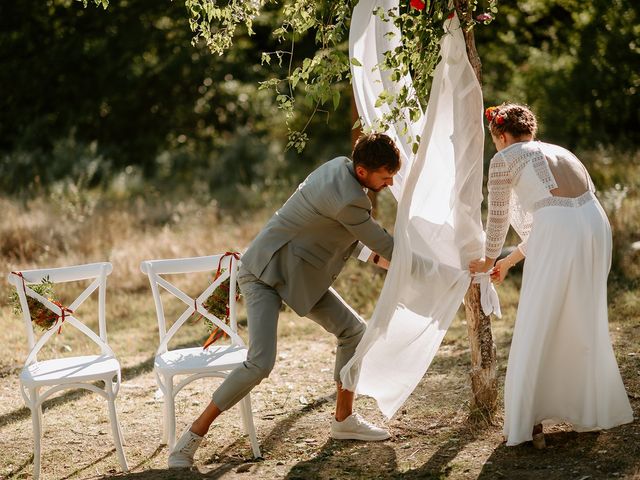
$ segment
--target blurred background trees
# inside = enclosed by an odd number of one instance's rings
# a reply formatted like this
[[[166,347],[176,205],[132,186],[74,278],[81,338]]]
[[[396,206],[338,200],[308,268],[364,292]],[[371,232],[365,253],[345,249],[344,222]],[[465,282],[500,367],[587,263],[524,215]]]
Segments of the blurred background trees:
[[[191,46],[192,35],[184,3],[134,0],[112,3],[106,11],[69,0],[32,1],[3,3],[0,9],[0,92],[0,181],[5,192],[36,192],[66,178],[83,181],[88,187],[106,185],[123,172],[133,188],[132,178],[142,178],[148,186],[174,189],[184,187],[202,192],[239,185],[249,186],[297,177],[311,165],[348,150],[351,124],[347,115],[322,115],[314,119],[314,137],[304,155],[285,151],[287,132],[283,115],[277,108],[273,92],[259,89],[259,83],[279,74],[279,64],[261,65],[261,50],[277,50],[272,34],[278,11],[266,11],[254,25],[255,34],[250,37],[240,28],[232,48],[224,56],[212,55],[204,45]]]
[[[485,86],[485,98],[498,101],[516,99],[532,106],[541,120],[541,137],[571,148],[588,149],[604,146],[615,146],[623,150],[636,149],[640,141],[640,102],[637,94],[640,87],[640,4],[631,0],[527,0],[516,2],[505,2],[490,29],[480,29],[476,32],[480,54],[484,64]]]
[[[0,186],[8,194],[44,192],[57,182],[68,181],[87,187],[109,187],[116,179],[130,192],[154,190],[187,191],[207,197],[214,191],[242,192],[297,182],[311,167],[336,155],[349,152],[351,123],[348,81],[334,86],[343,94],[336,110],[321,111],[313,117],[307,146],[302,153],[285,149],[288,140],[285,118],[272,91],[259,89],[259,82],[283,76],[288,60],[262,64],[262,53],[283,49],[272,33],[282,22],[282,5],[270,2],[253,24],[254,36],[239,26],[232,46],[222,57],[211,53],[202,40],[194,47],[186,7],[179,1],[125,0],[113,3],[105,10],[70,0],[4,2],[0,8]],[[487,105],[509,100],[528,103],[540,115],[540,137],[582,151],[636,151],[640,141],[638,89],[640,85],[640,4],[631,0],[530,0],[502,4],[492,25],[476,27],[477,44],[483,63],[485,101]],[[300,59],[316,50],[313,30],[295,40]],[[313,105],[297,105],[292,124],[306,122]],[[631,163],[638,157],[632,154],[620,157]]]

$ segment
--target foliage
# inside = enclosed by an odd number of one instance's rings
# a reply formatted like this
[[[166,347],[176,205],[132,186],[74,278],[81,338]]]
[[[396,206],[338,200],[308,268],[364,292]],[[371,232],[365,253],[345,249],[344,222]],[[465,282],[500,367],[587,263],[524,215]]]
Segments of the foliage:
[[[145,178],[160,178],[172,183],[189,183],[195,180],[214,184],[221,181],[205,173],[218,163],[218,155],[238,140],[238,131],[247,130],[261,143],[268,142],[267,150],[278,150],[287,137],[284,122],[279,119],[270,93],[258,91],[258,82],[266,78],[268,71],[259,66],[260,57],[255,45],[240,28],[237,32],[235,49],[220,59],[212,57],[205,45],[192,46],[188,20],[180,3],[133,0],[111,5],[106,12],[67,0],[51,0],[44,9],[36,0],[1,4],[0,25],[5,35],[0,36],[0,90],[6,92],[0,99],[0,179],[3,190],[39,189],[65,177],[78,178],[85,166],[84,158],[99,165],[88,187],[101,186],[129,167],[139,168]],[[260,155],[244,159],[256,170],[266,159]],[[269,46],[269,40],[263,29],[256,34],[255,41]]]
[[[244,24],[249,34],[253,34],[253,20],[258,13],[263,2],[259,0],[244,1],[240,0],[230,0],[227,6],[222,7],[209,0],[185,0],[185,5],[190,15],[190,27],[194,33],[193,46],[199,45],[201,40],[214,53],[222,55],[230,48],[238,25]]]
[[[216,317],[226,325],[230,325],[230,278],[228,278],[219,285],[203,303],[208,312]],[[205,349],[227,334],[223,330],[209,319],[204,316],[204,322],[207,329],[210,334],[202,347]],[[238,301],[241,295],[238,284],[236,282],[235,300]],[[215,282],[225,270],[219,268],[214,279]]]
[[[346,41],[354,0],[346,2],[276,0],[244,2],[160,2],[153,0],[113,1],[105,11],[106,0],[87,0],[88,9],[75,0],[26,0],[0,4],[0,150],[0,188],[9,195],[68,194],[98,187],[128,195],[145,195],[181,191],[210,202],[212,194],[244,209],[262,205],[270,190],[285,193],[318,163],[349,151],[350,97],[350,66]],[[487,105],[510,99],[530,104],[539,116],[541,137],[581,151],[611,146],[632,150],[640,143],[639,49],[639,4],[630,0],[526,0],[513,6],[504,2],[490,28],[475,28],[476,43],[483,62],[484,94]],[[402,0],[399,15],[377,12],[400,25],[405,42],[404,51],[395,52],[388,58],[410,72],[418,89],[399,99],[382,98],[393,110],[405,102],[414,106],[424,103],[435,44],[409,33],[412,28],[432,39],[426,21],[438,32],[442,23],[433,12],[448,13],[441,2],[412,1],[425,9],[409,8],[409,0]],[[487,0],[467,4],[475,10],[473,21],[496,6]],[[237,10],[210,13],[201,4]],[[224,47],[224,55],[210,54],[215,44]]]
[[[27,303],[32,323],[42,330],[47,330],[54,326],[58,320],[58,316],[39,301],[27,295]],[[53,301],[54,295],[53,284],[47,276],[38,284],[29,285],[31,289],[42,296]],[[15,315],[22,315],[22,308],[18,294],[15,290],[10,294],[9,303],[12,307]]]
[[[572,0],[527,0],[514,4],[504,3],[492,29],[477,31],[477,45],[484,64],[485,98],[490,105],[507,100],[529,103],[537,114],[541,123],[540,136],[571,148],[592,149],[613,145],[619,149],[636,149],[640,141],[640,97],[638,93],[640,86],[640,3],[630,0],[591,0],[579,2]]]
[[[102,6],[103,8],[104,9],[108,9],[107,8],[109,4],[109,0],[93,0],[93,3],[97,6]],[[84,7],[86,8],[88,4],[88,0],[77,0],[82,2]]]
[[[329,109],[337,110],[341,99],[341,90],[335,86],[351,78],[350,67],[361,67],[360,59],[349,57],[347,41],[352,10],[358,1],[340,2],[325,1],[315,2],[285,1],[269,3],[281,5],[280,16],[273,33],[280,45],[291,45],[280,49],[262,52],[262,64],[288,65],[284,77],[277,77],[261,82],[261,88],[273,88],[278,106],[285,113],[289,140],[286,147],[302,152],[309,138],[307,131],[311,118],[318,112],[325,112]],[[428,98],[430,79],[438,60],[440,39],[443,33],[443,21],[451,11],[448,0],[433,0],[425,2],[403,2],[400,7],[385,11],[380,7],[375,13],[384,21],[393,22],[403,36],[403,41],[387,52],[380,68],[397,81],[408,73],[413,73],[414,87],[404,86],[397,96],[385,91],[379,96],[378,103],[389,106],[389,113],[371,128],[381,131],[404,118],[403,111],[408,111],[412,120],[419,118]],[[221,54],[231,47],[233,35],[238,24],[244,24],[251,33],[252,22],[260,10],[261,2],[229,2],[226,7],[210,7],[205,16],[206,0],[187,1],[195,40],[203,37],[213,53]],[[312,106],[309,120],[297,130],[292,126],[298,96]],[[316,48],[310,52],[303,52],[302,60],[295,60],[297,40],[312,35]],[[488,0],[488,11],[476,16],[487,25],[497,11],[496,0]],[[478,0],[464,0],[464,10],[473,13],[478,7]],[[477,22],[470,13],[464,16],[463,23],[465,29],[470,30]]]
[[[204,308],[211,314],[219,319],[225,324],[229,325],[229,305],[230,283],[230,279],[228,278],[221,283],[203,303]],[[208,331],[211,333],[217,328],[210,320],[205,317],[204,321]],[[239,300],[241,296],[239,288],[236,283],[236,300]]]
[[[373,129],[379,131],[385,131],[388,125],[398,123],[405,133],[409,128],[403,112],[407,112],[409,120],[414,121],[419,119],[428,101],[432,75],[440,58],[440,43],[444,30],[445,20],[453,15],[454,11],[449,0],[432,0],[425,3],[419,0],[413,0],[408,7],[402,4],[400,9],[391,9],[385,12],[381,7],[373,13],[384,21],[392,22],[402,36],[401,42],[397,39],[398,45],[384,53],[384,59],[379,68],[394,81],[399,81],[410,74],[412,81],[412,85],[403,85],[396,96],[384,90],[377,101],[377,105],[387,105],[387,113],[374,124]],[[461,26],[467,32],[473,29],[477,23],[487,24],[491,23],[497,10],[496,0],[489,0],[486,6],[488,10],[474,16],[474,12],[478,9],[478,2],[463,0],[459,11]],[[416,149],[420,139],[416,139],[413,149]],[[393,31],[387,36],[394,37]]]
[[[606,212],[612,228],[613,238],[611,273],[610,279],[618,285],[628,289],[638,288],[640,282],[640,152],[632,154],[606,149],[600,149],[595,151],[587,152],[581,156],[581,160],[588,165],[590,173],[597,188],[597,194],[600,202]]]

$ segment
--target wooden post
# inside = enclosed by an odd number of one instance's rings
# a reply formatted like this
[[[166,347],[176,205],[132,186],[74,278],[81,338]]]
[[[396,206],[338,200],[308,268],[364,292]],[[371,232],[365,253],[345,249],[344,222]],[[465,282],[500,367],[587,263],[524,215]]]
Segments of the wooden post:
[[[496,411],[497,391],[496,347],[493,341],[490,316],[484,316],[481,307],[479,285],[472,283],[465,296],[465,308],[471,354],[471,361],[472,415],[481,417],[492,423]],[[473,30],[463,30],[468,57],[480,84],[482,84],[481,61],[476,49]],[[471,16],[468,0],[455,0],[455,7],[461,24]]]

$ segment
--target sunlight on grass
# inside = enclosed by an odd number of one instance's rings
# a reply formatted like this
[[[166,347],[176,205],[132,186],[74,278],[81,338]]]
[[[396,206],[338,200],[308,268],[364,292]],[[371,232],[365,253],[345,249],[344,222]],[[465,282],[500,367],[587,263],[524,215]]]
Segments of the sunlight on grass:
[[[461,306],[427,374],[390,424],[394,435],[392,443],[362,448],[355,444],[337,444],[326,440],[333,403],[333,360],[336,340],[311,320],[300,318],[284,305],[279,320],[278,359],[273,374],[252,392],[259,434],[267,460],[257,468],[265,478],[307,477],[320,471],[330,476],[348,472],[352,478],[371,478],[367,460],[373,454],[385,461],[374,471],[417,478],[461,478],[490,478],[494,471],[518,474],[514,463],[536,465],[537,460],[521,450],[501,450],[501,411],[494,425],[480,426],[470,423],[469,344],[464,310]],[[232,250],[243,251],[271,214],[271,208],[235,216],[220,210],[215,202],[204,204],[155,198],[98,202],[80,196],[65,206],[62,198],[19,201],[0,198],[0,253],[6,273],[11,270],[61,266],[100,261],[112,261],[114,269],[107,282],[107,329],[109,342],[122,363],[124,380],[119,401],[125,435],[136,433],[127,450],[143,469],[165,469],[166,451],[158,446],[161,411],[151,367],[159,340],[156,313],[147,277],[138,270],[142,260],[207,255]],[[606,203],[614,232],[614,261],[610,284],[610,332],[623,379],[635,406],[640,398],[640,309],[638,252],[628,247],[640,230],[640,198],[636,182],[622,196]],[[60,404],[73,403],[73,415],[52,406],[56,414],[46,414],[45,466],[52,475],[69,476],[110,475],[118,468],[112,450],[104,404],[87,396],[58,394]],[[10,289],[5,275],[0,283],[0,343],[5,354],[0,358],[0,444],[12,439],[10,448],[0,461],[0,476],[7,472],[30,472],[31,423],[18,392],[18,375],[28,351],[22,318],[14,315],[8,301]],[[365,319],[370,319],[385,278],[383,270],[351,259],[333,286]],[[493,338],[497,346],[499,402],[502,406],[502,387],[519,297],[522,271],[516,269],[498,290],[504,317],[492,319]],[[241,438],[238,413],[234,410],[213,428],[209,443],[197,459],[202,465],[240,464],[249,450],[246,438]],[[68,324],[43,348],[41,358],[95,353],[95,345]],[[176,401],[180,429],[200,412],[220,380],[202,380],[184,390]],[[81,458],[78,465],[55,460],[82,454],[58,439],[58,430],[67,431],[70,424],[93,442],[91,451],[105,453],[101,461],[93,454]],[[202,320],[192,317],[173,340],[176,345],[200,346],[209,335]],[[210,273],[174,279],[186,293],[195,297],[210,283],[216,265]],[[582,437],[568,455],[567,471],[587,471],[576,466],[585,451],[594,449],[592,437]],[[391,232],[396,208],[388,193],[379,197],[378,217]],[[97,297],[94,293],[75,313],[91,327],[97,329]],[[169,325],[183,312],[187,305],[163,295]],[[359,409],[375,421],[383,421],[372,399],[358,398]],[[63,304],[76,296],[81,286],[64,285],[54,291]],[[245,307],[240,300],[238,315],[240,335],[247,339]],[[609,461],[595,449],[594,463]],[[10,458],[21,458],[22,471]],[[87,465],[97,460],[95,472]],[[630,436],[635,423],[624,430]],[[616,451],[609,442],[605,449]]]

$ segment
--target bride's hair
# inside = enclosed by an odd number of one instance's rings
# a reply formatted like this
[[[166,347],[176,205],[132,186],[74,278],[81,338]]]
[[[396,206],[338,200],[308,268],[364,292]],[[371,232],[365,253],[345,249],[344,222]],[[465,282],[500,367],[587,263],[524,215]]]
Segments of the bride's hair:
[[[352,154],[354,165],[360,165],[370,171],[376,170],[384,166],[389,172],[396,173],[400,168],[400,158],[399,151],[393,140],[387,135],[379,133],[361,135],[356,142]]]
[[[504,133],[510,133],[513,137],[518,138],[529,135],[535,137],[537,130],[537,122],[535,116],[528,106],[517,104],[505,103],[495,108],[492,114],[492,118],[489,124],[490,131],[495,136]]]

